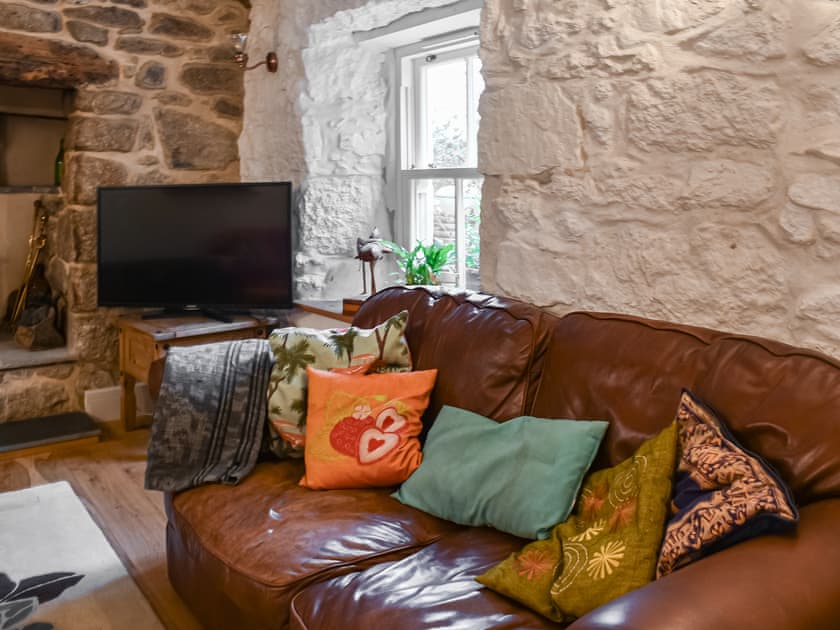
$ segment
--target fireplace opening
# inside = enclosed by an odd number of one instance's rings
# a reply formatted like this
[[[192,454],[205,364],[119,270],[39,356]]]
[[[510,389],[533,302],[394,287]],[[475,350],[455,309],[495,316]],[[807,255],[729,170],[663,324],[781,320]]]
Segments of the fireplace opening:
[[[0,369],[53,363],[67,359],[64,324],[59,312],[64,298],[48,284],[45,269],[55,243],[50,243],[50,221],[55,220],[44,201],[60,197],[59,179],[63,174],[63,154],[59,156],[68,125],[68,115],[72,111],[74,90],[2,85],[0,89]],[[25,285],[25,298],[17,299]],[[16,312],[15,326],[11,327],[12,317]]]

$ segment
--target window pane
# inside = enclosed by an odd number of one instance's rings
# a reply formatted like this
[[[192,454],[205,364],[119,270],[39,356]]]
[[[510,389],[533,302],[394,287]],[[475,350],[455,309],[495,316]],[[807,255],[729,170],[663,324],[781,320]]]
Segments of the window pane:
[[[425,243],[451,244],[455,246],[455,255],[450,264],[444,268],[440,278],[445,284],[453,284],[475,290],[480,289],[480,253],[479,236],[482,178],[458,179],[418,179],[413,182],[415,217],[415,235]]]
[[[417,238],[427,243],[434,241],[444,244],[455,243],[456,234],[455,221],[455,210],[454,181],[450,179],[419,179],[414,181],[415,223]]]
[[[467,162],[468,156],[468,144],[467,140],[468,122],[467,109],[469,104],[467,91],[468,67],[465,57],[452,60],[432,63],[426,67],[426,104],[428,119],[428,131],[431,149],[431,163],[426,166],[438,168],[473,166]]]
[[[463,180],[465,251],[466,274],[465,283],[467,289],[480,290],[480,238],[479,234],[481,217],[481,204],[482,178]]]

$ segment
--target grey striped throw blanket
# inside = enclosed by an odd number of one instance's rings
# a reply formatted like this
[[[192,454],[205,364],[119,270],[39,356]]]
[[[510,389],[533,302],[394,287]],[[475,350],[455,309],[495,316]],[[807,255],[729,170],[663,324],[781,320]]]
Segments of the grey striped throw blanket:
[[[145,480],[146,489],[177,491],[210,482],[237,483],[253,469],[259,454],[266,416],[266,395],[273,357],[267,340],[250,339],[186,347],[173,347],[168,351],[161,388],[154,415]]]

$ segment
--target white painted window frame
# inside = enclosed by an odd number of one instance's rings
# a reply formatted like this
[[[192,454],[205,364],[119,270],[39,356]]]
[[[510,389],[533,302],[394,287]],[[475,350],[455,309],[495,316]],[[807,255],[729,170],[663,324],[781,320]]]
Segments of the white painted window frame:
[[[426,122],[427,116],[424,110],[424,67],[463,57],[469,60],[478,54],[478,28],[467,28],[397,48],[392,51],[393,85],[399,86],[392,104],[395,123],[394,163],[387,184],[398,204],[395,219],[396,236],[409,250],[419,240],[428,244],[432,239],[433,217],[422,215],[420,209],[414,207],[413,190],[417,180],[452,179],[455,185],[456,259],[455,269],[458,286],[465,286],[467,274],[466,267],[465,205],[463,195],[463,180],[481,178],[477,165],[477,116],[468,109],[467,129],[468,137],[468,160],[476,166],[452,168],[437,168],[430,164]],[[471,101],[474,91],[472,72],[467,71],[467,100]]]

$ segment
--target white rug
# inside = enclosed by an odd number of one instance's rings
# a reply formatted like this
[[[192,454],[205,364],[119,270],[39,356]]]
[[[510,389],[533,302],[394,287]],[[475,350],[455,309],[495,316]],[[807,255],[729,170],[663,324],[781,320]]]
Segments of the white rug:
[[[157,617],[84,507],[67,482],[61,482],[0,494],[0,630],[55,630],[163,629]]]

